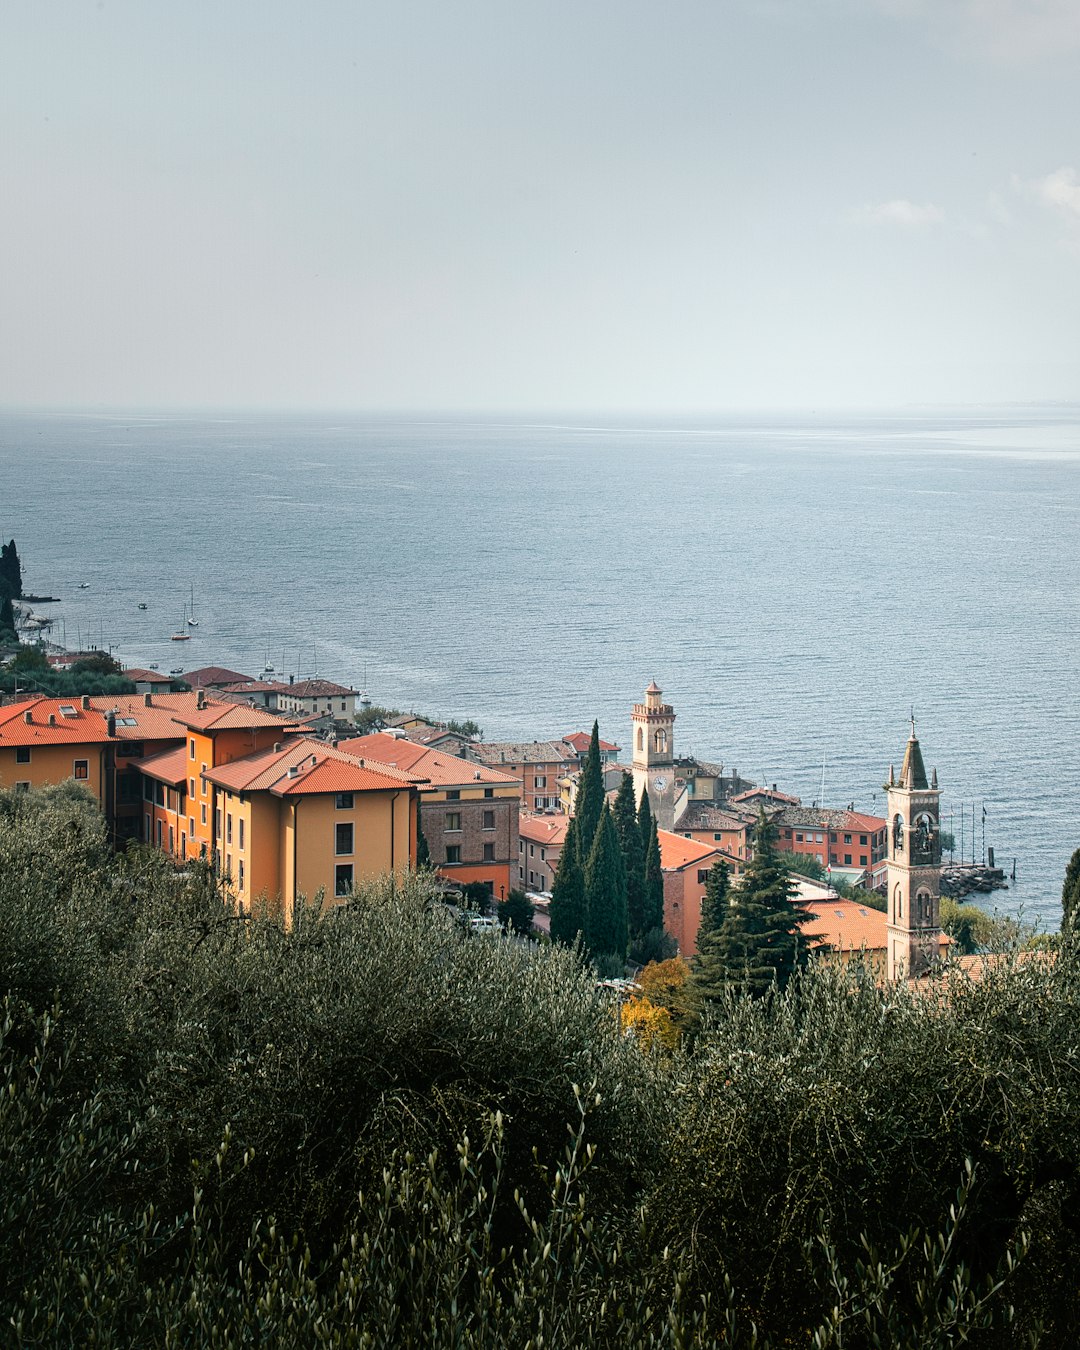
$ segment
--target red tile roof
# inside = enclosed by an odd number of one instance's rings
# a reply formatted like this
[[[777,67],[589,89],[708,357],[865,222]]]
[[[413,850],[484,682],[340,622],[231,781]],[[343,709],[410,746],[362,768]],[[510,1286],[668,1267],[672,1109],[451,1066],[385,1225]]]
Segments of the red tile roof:
[[[350,755],[378,761],[426,778],[431,788],[508,785],[521,783],[512,776],[417,743],[411,740],[383,733],[374,733],[366,736],[340,741],[337,748]]]
[[[574,749],[578,754],[584,754],[588,751],[591,741],[591,736],[583,732],[576,732],[562,737],[563,741]],[[599,739],[599,749],[603,752],[619,752],[622,747]]]
[[[357,691],[349,687],[343,686],[325,679],[314,678],[305,680],[298,680],[290,684],[283,686],[283,691],[291,695],[302,698],[321,697],[335,697],[343,695],[355,695]]]
[[[720,852],[713,846],[662,830],[658,830],[662,870],[677,871],[694,864],[701,865],[707,860],[715,861]]]
[[[188,758],[186,744],[138,761],[138,769],[144,774],[175,787],[183,785],[188,777],[190,762]]]
[[[519,818],[519,835],[529,841],[552,847],[560,846],[564,843],[569,822],[569,817],[558,815],[536,816],[522,814]]]
[[[0,708],[0,746],[72,745],[108,742],[109,738],[106,720],[96,709],[84,709],[80,698],[62,699],[34,698]]]
[[[857,952],[864,949],[868,952],[885,951],[887,944],[887,917],[885,912],[861,905],[854,901],[838,898],[805,902],[800,906],[813,917],[802,926],[802,932],[816,945],[827,946],[835,950]],[[952,939],[942,932],[939,945],[944,948],[952,944]]]
[[[251,677],[243,673],[218,666],[208,666],[187,672],[182,678],[192,689],[209,688],[221,685],[238,683],[248,681]]]
[[[886,819],[853,811],[847,811],[848,829],[867,832],[875,832],[884,830],[887,824]]]
[[[205,772],[202,776],[219,786],[234,792],[267,790],[278,796],[349,791],[354,792],[400,790],[416,784],[416,777],[383,764],[367,764],[364,760],[345,754],[323,742],[300,738],[282,746],[255,753]]]
[[[123,678],[138,683],[153,683],[167,686],[171,684],[172,678],[167,674],[163,674],[158,671],[135,667],[128,667],[123,670]]]

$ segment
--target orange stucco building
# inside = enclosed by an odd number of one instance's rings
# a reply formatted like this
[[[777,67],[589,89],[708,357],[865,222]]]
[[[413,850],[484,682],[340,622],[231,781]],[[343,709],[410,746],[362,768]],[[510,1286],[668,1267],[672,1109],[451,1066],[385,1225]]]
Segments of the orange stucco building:
[[[0,709],[0,787],[40,787],[75,779],[97,799],[118,845],[132,838],[157,846],[181,862],[205,856],[232,881],[238,901],[246,906],[259,899],[290,923],[299,896],[344,896],[363,880],[412,867],[416,857],[416,776],[387,765],[373,765],[317,742],[290,737],[296,725],[264,710],[208,698],[201,689],[193,693],[125,695],[64,700],[36,698]]]
[[[677,943],[681,955],[690,957],[696,950],[696,943],[701,921],[701,910],[708,874],[714,864],[723,856],[718,848],[665,830],[658,830],[664,891],[664,928]]]

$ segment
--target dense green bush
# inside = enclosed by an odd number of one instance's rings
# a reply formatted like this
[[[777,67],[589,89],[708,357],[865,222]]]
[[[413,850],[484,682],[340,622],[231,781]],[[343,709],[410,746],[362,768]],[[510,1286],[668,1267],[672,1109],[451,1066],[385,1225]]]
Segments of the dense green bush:
[[[840,972],[809,970],[779,996],[719,1000],[690,1054],[641,1053],[573,951],[468,933],[448,919],[424,879],[367,889],[349,909],[304,913],[293,931],[226,910],[207,870],[178,871],[152,850],[111,858],[93,802],[72,787],[0,799],[0,1345],[666,1346],[879,1346],[1073,1344],[1080,1213],[1080,974],[1071,947],[913,993]]]

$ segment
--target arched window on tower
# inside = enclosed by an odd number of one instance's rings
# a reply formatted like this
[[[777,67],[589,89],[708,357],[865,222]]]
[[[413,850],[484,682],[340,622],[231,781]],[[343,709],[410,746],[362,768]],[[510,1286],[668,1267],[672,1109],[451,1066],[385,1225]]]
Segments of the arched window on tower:
[[[898,882],[894,889],[894,915],[896,920],[903,919],[903,894],[901,886]]]
[[[930,922],[932,918],[932,897],[929,891],[925,889],[921,889],[917,892],[916,901],[917,913],[919,922],[924,923]]]
[[[903,818],[898,812],[894,817],[893,826],[893,848],[895,853],[903,852],[904,847],[904,829]]]
[[[638,751],[644,751],[644,733],[643,728],[639,727],[637,730],[637,747]]]
[[[654,734],[654,748],[657,753],[666,753],[667,749],[667,734],[665,730],[658,728]]]

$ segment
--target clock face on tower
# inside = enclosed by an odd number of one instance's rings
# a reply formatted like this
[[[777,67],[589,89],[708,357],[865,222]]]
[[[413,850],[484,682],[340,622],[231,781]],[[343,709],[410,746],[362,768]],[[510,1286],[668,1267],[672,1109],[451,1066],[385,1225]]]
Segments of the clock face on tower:
[[[657,792],[663,792],[668,785],[668,781],[665,775],[657,775],[652,781],[652,785]]]

